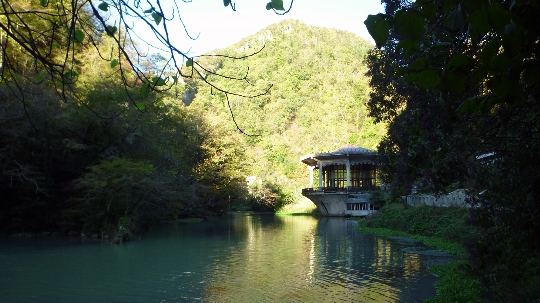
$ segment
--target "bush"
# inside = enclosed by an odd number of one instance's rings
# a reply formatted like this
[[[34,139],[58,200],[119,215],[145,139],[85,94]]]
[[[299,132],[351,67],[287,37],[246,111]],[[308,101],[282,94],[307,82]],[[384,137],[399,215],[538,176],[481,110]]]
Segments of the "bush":
[[[153,165],[142,162],[138,162],[123,158],[111,158],[91,167],[89,171],[76,181],[76,186],[82,190],[83,196],[74,200],[78,203],[77,208],[81,210],[84,233],[99,233],[113,235],[119,231],[119,227],[123,227],[123,231],[131,233],[132,223],[136,226],[139,222],[147,220],[148,214],[145,210],[145,204],[152,202],[148,197],[154,190],[150,177],[155,171]],[[130,218],[137,218],[136,222],[131,222]]]
[[[373,228],[386,228],[394,230],[401,231],[411,234],[425,236],[435,236],[445,240],[452,241],[465,245],[467,239],[473,235],[473,228],[465,224],[468,214],[468,210],[464,208],[454,207],[445,208],[441,207],[425,206],[420,206],[405,208],[402,204],[392,203],[384,206],[376,213],[366,218],[361,224],[366,227]]]

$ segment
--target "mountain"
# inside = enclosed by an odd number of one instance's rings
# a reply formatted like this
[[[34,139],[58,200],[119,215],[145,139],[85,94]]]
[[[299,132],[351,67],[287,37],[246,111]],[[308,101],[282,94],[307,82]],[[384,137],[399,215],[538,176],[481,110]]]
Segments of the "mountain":
[[[213,75],[207,72],[201,72],[207,81],[216,87],[233,93],[255,97],[244,97],[220,92],[199,80],[195,83],[195,96],[191,105],[220,135],[224,143],[234,145],[245,151],[241,159],[243,170],[238,173],[276,184],[299,198],[299,189],[307,186],[309,173],[299,159],[304,154],[334,150],[348,143],[371,149],[375,148],[385,132],[385,125],[377,125],[367,115],[366,103],[369,95],[369,86],[364,59],[373,45],[349,32],[332,29],[308,26],[299,21],[287,20],[270,26],[251,36],[227,48],[215,52],[221,56],[210,56],[198,58],[200,62],[216,73],[227,77]],[[257,96],[270,87],[269,93]],[[244,134],[237,129],[235,122]]]

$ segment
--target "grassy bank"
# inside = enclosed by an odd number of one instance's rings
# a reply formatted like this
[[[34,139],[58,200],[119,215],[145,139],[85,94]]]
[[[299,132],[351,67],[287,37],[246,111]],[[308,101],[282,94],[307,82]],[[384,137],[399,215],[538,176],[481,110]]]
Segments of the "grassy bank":
[[[464,223],[468,215],[468,210],[461,208],[443,208],[427,206],[410,207],[406,209],[401,204],[388,204],[375,214],[367,218],[359,220],[359,230],[381,235],[406,236],[418,239],[428,246],[447,251],[455,255],[464,257],[466,253],[464,246],[466,240],[474,231]],[[466,269],[468,262],[464,260],[459,260],[447,264],[430,267],[429,271],[442,278],[435,284],[437,291],[437,296],[429,299],[424,302],[482,302],[480,295],[480,281],[472,277]]]
[[[317,215],[319,214],[315,205],[309,199],[305,198],[300,198],[294,203],[284,205],[281,209],[279,209],[276,213],[280,215]]]

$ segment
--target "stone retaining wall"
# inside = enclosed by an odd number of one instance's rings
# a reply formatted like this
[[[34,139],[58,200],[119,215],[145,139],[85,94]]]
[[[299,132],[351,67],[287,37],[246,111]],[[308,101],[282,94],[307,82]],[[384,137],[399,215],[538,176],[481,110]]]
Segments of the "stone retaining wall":
[[[420,194],[410,195],[406,197],[408,207],[409,206],[426,205],[442,207],[457,206],[467,206],[466,201],[467,196],[464,189],[459,189],[446,195],[442,195],[437,198],[436,196],[432,195]]]

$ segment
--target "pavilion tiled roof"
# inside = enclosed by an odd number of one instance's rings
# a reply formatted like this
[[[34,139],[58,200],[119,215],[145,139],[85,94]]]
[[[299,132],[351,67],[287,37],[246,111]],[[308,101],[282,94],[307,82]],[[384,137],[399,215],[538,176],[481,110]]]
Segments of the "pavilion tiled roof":
[[[316,165],[318,160],[327,159],[336,159],[351,156],[359,157],[368,159],[372,159],[376,156],[377,152],[372,150],[367,149],[349,144],[343,146],[332,152],[326,152],[315,154],[308,154],[300,158],[300,161],[304,163],[312,166]]]
[[[356,146],[349,144],[347,144],[330,153],[335,154],[351,154],[349,155],[358,154],[362,154],[369,155],[377,153],[375,151]]]

